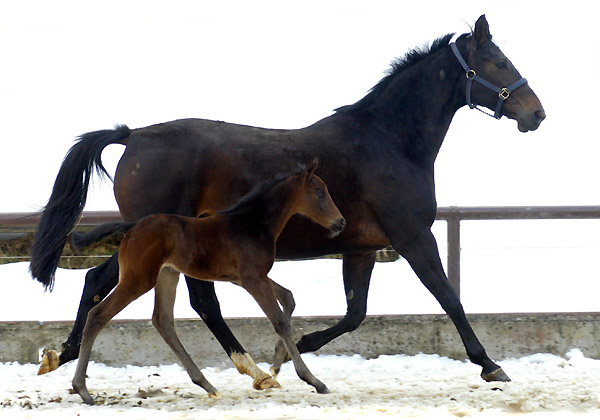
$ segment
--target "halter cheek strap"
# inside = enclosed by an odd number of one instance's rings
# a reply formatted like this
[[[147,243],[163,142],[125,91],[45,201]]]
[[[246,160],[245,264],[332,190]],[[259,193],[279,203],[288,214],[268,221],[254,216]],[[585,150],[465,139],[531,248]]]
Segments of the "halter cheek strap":
[[[455,43],[453,41],[450,46],[454,54],[465,71],[467,80],[466,91],[466,102],[471,109],[475,108],[487,114],[488,113],[476,107],[478,105],[471,101],[471,90],[473,81],[477,82],[482,85],[492,90],[497,93],[499,97],[495,109],[493,117],[497,119],[501,119],[501,109],[504,102],[509,97],[511,92],[528,83],[524,77],[507,87],[499,87],[478,76],[474,69],[470,68],[460,53]]]

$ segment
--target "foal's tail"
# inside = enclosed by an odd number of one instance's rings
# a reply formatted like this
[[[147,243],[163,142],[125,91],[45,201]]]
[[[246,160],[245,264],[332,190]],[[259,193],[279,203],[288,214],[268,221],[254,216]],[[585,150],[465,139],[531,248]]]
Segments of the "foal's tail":
[[[135,222],[112,222],[103,224],[85,233],[73,232],[69,235],[69,241],[72,249],[76,252],[93,244],[114,233],[125,233],[137,223]]]
[[[55,181],[50,199],[42,211],[42,215],[36,231],[31,249],[30,272],[33,278],[37,279],[47,288],[52,289],[54,283],[55,273],[61,254],[69,234],[76,225],[85,205],[87,197],[87,192],[92,174],[95,170],[100,176],[104,174],[110,177],[103,165],[101,159],[101,154],[104,148],[111,144],[125,144],[124,140],[130,136],[131,130],[124,125],[120,125],[113,130],[105,130],[88,133],[79,137],[79,141],[71,148],[65,157]]]

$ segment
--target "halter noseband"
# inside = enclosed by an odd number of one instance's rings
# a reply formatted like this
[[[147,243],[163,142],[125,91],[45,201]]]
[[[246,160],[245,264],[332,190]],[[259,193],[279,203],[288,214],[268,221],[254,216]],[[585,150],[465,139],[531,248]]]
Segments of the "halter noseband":
[[[471,109],[475,108],[497,119],[501,119],[501,113],[500,115],[501,108],[505,100],[509,97],[511,92],[520,87],[528,83],[524,77],[509,86],[501,88],[487,81],[476,74],[475,70],[471,69],[461,55],[455,43],[453,41],[450,46],[454,54],[466,72],[467,83],[466,88],[466,101]],[[471,101],[471,96],[472,82],[475,81],[497,93],[499,97],[495,109],[494,116],[478,108],[476,104]]]

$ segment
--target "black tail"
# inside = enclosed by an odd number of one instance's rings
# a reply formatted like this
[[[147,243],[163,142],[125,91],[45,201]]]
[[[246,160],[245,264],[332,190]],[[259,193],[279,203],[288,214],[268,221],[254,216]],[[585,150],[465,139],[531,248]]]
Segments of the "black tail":
[[[37,279],[47,288],[52,289],[54,283],[55,273],[58,263],[68,236],[75,226],[82,212],[86,202],[89,183],[95,168],[99,175],[105,174],[110,177],[103,165],[101,159],[101,153],[106,146],[117,143],[124,144],[124,140],[130,136],[131,131],[127,126],[118,126],[113,130],[105,130],[88,133],[79,137],[79,141],[69,150],[62,164],[54,184],[51,196],[48,203],[42,211],[42,215],[36,231],[31,249],[30,272],[33,278]]]
[[[125,233],[137,223],[135,222],[112,222],[103,224],[85,233],[74,232],[69,236],[71,248],[76,252],[93,244],[114,233]]]

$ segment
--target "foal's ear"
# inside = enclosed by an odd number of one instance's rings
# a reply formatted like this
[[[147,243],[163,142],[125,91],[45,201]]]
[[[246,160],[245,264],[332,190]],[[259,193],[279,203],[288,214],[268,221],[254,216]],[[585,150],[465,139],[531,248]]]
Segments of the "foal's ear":
[[[475,42],[477,48],[484,48],[488,47],[491,42],[492,36],[489,29],[489,25],[486,19],[485,15],[481,15],[477,21],[475,25],[473,38]]]
[[[314,173],[318,167],[319,163],[318,158],[314,157],[307,165],[303,175],[307,178],[310,178]]]

